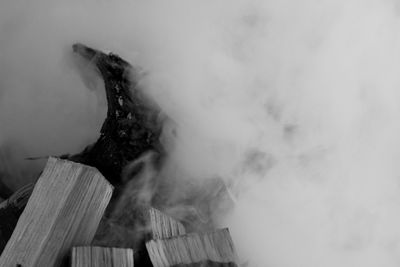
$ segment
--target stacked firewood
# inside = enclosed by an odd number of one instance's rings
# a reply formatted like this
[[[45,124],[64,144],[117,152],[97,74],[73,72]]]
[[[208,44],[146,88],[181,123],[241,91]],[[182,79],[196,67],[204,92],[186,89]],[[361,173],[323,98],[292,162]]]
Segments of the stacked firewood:
[[[134,251],[130,248],[112,248],[91,246],[95,233],[113,192],[113,186],[95,168],[65,160],[50,158],[42,174],[36,184],[25,208],[20,217],[11,237],[6,246],[0,258],[0,266],[22,266],[26,267],[53,266],[63,266],[79,267],[96,266],[100,267],[113,266],[134,266]],[[153,266],[159,267],[182,266],[236,266],[237,258],[232,240],[227,229],[218,230],[206,233],[186,233],[184,225],[152,207],[148,212],[150,222],[152,239],[146,242],[147,251]]]
[[[108,106],[107,116],[97,141],[77,154],[49,158],[46,166],[35,184],[28,184],[0,203],[0,266],[19,267],[66,266],[77,267],[96,266],[100,267],[111,266],[132,267],[135,261],[138,266],[168,267],[173,266],[237,266],[238,259],[228,229],[197,232],[189,232],[181,222],[152,207],[147,207],[145,211],[149,233],[142,242],[145,252],[136,250],[132,247],[123,247],[113,244],[109,247],[103,242],[100,247],[94,237],[106,228],[104,222],[113,211],[114,206],[122,201],[121,196],[129,181],[122,179],[125,166],[151,150],[157,161],[162,161],[163,151],[158,142],[161,129],[163,115],[158,107],[149,101],[138,88],[137,77],[140,73],[124,60],[112,53],[108,54],[76,43],[73,47],[74,52],[96,68],[104,80]],[[130,175],[135,179],[134,173]]]

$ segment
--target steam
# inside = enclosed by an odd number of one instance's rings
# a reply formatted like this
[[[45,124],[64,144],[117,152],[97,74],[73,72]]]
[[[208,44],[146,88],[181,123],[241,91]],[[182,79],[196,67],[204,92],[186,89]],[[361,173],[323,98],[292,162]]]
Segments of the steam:
[[[104,102],[95,98],[94,91],[88,90],[72,66],[68,56],[69,47],[75,41],[111,50],[147,70],[149,74],[141,81],[144,87],[174,122],[166,125],[162,139],[169,156],[162,172],[165,177],[203,179],[222,176],[234,196],[236,207],[230,214],[221,213],[217,220],[221,226],[229,226],[242,259],[252,267],[316,266],[398,266],[400,262],[400,168],[398,162],[400,158],[400,35],[399,2],[394,0],[331,0],[275,1],[239,0],[197,1],[193,0],[155,1],[37,1],[33,3],[15,0],[0,2],[0,144],[19,143],[21,154],[38,155],[71,152],[80,148],[96,137],[104,114]]]

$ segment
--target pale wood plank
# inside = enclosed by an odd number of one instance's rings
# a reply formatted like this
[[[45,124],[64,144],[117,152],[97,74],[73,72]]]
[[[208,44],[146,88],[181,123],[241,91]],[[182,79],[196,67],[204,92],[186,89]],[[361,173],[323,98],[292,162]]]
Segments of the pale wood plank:
[[[134,267],[134,261],[133,250],[129,248],[114,248],[102,247],[88,246],[86,247],[74,247],[72,250],[71,267]]]
[[[154,267],[168,267],[180,265],[196,266],[199,264],[206,264],[216,266],[237,266],[237,257],[233,242],[227,228],[208,233],[202,234],[195,233],[164,239],[151,240],[145,244],[149,255]]]
[[[0,258],[0,267],[14,267],[20,265],[24,267],[44,267],[59,266],[68,253],[72,246],[88,245],[92,240],[105,209],[111,197],[113,189],[112,185],[94,168],[64,160],[49,158],[46,167],[37,182],[28,203],[21,216],[13,233]]]

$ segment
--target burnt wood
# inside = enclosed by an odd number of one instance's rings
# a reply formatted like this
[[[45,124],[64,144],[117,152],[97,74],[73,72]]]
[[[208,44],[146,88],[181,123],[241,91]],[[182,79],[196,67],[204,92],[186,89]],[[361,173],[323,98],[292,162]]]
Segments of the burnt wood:
[[[65,156],[70,160],[96,167],[112,184],[117,185],[121,183],[121,176],[123,168],[130,162],[135,159],[148,150],[153,150],[160,151],[159,140],[159,136],[161,132],[161,117],[159,108],[144,95],[139,85],[138,81],[141,75],[139,71],[126,61],[112,53],[105,53],[78,43],[73,45],[73,49],[74,53],[85,59],[97,69],[104,81],[108,108],[107,116],[102,126],[98,140],[93,144],[87,147],[80,153],[70,156]]]

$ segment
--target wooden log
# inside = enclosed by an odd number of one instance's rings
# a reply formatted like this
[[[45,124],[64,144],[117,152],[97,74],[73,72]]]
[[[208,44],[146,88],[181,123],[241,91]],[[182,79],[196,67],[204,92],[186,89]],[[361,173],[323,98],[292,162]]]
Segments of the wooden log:
[[[124,201],[123,206],[117,208],[105,222],[104,219],[100,225],[94,241],[95,245],[106,246],[106,245],[117,246],[134,247],[136,252],[139,239],[164,239],[174,236],[187,234],[184,225],[180,222],[169,216],[159,210],[152,207],[144,206],[135,206],[129,201]],[[137,231],[138,235],[135,234]]]
[[[25,267],[60,266],[67,255],[72,246],[88,245],[92,240],[105,209],[111,197],[113,188],[105,178],[94,168],[64,160],[49,158],[46,166],[35,186],[27,205],[20,218],[13,233],[0,258],[0,267],[10,267],[21,266]]]
[[[184,226],[178,221],[169,216],[154,208],[150,208],[149,211],[150,219],[152,234],[152,239],[163,239],[175,236],[187,234],[186,233]]]
[[[164,239],[152,240],[146,243],[146,247],[152,263],[154,267],[188,266],[237,266],[237,260],[238,260],[232,240],[229,233],[228,228],[204,234],[198,234],[196,233]]]
[[[185,225],[186,232],[203,232],[214,231],[216,222],[213,220],[223,214],[228,213],[234,206],[234,201],[230,192],[225,183],[221,178],[200,179],[179,179],[173,180],[173,177],[163,176],[153,183],[159,188],[153,190],[157,192],[151,201],[151,205],[162,210],[171,210],[172,214],[181,222]]]
[[[103,220],[94,239],[93,244],[97,246],[116,246],[133,247],[135,250],[135,261],[138,266],[151,266],[151,263],[146,251],[145,242],[150,239],[160,239],[185,234],[186,232],[184,226],[178,221],[154,208],[144,207],[134,207],[134,209],[130,209],[128,203],[124,209],[126,213],[122,214],[117,214],[116,217],[121,216],[117,221],[112,217],[105,221]]]
[[[115,248],[101,247],[88,246],[84,247],[74,247],[72,250],[71,263],[71,267],[134,267],[134,261],[133,250],[128,248]]]
[[[100,136],[97,141],[78,154],[65,157],[70,160],[96,167],[112,184],[117,185],[121,183],[121,174],[124,167],[130,162],[137,158],[145,152],[151,150],[155,150],[160,152],[159,138],[162,128],[161,113],[159,107],[144,95],[139,85],[140,72],[129,63],[113,53],[105,53],[78,43],[73,45],[73,52],[78,55],[96,68],[102,77],[104,81],[108,107],[107,116],[101,128]]]

